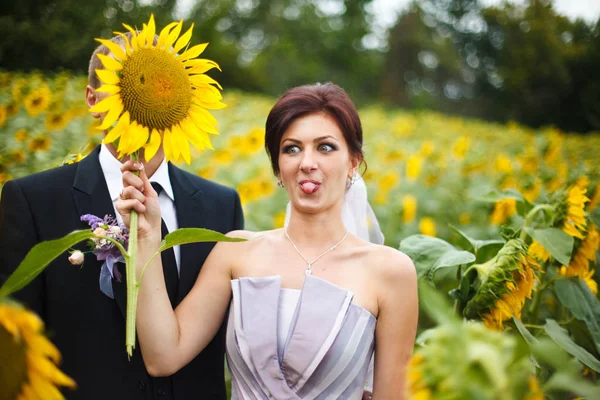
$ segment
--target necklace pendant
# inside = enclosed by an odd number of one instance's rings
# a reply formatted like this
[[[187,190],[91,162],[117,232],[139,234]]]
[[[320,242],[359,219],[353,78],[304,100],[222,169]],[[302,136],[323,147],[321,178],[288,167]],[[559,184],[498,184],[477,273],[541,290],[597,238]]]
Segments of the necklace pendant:
[[[312,268],[311,270],[312,265],[309,263],[305,272],[306,272],[306,275],[312,275]]]

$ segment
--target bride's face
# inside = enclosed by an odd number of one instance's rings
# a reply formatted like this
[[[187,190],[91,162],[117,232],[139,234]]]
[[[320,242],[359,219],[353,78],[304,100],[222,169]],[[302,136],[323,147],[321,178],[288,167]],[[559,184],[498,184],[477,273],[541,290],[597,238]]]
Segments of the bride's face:
[[[358,163],[351,154],[343,134],[334,119],[326,114],[319,113],[309,115],[296,119],[289,127],[282,137],[279,154],[279,171],[278,178],[284,184],[293,205],[302,212],[314,213],[337,205],[341,206],[345,192],[347,179],[352,175]]]

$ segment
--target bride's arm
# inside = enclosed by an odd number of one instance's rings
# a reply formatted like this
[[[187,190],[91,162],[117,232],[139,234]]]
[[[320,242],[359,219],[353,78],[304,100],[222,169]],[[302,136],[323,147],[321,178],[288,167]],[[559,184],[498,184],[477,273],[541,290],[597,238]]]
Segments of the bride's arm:
[[[200,275],[191,291],[174,311],[171,306],[163,277],[161,257],[154,257],[144,273],[138,297],[137,316],[136,322],[139,342],[146,367],[149,373],[154,376],[164,376],[171,375],[191,361],[212,339],[222,324],[231,296],[230,286],[232,257],[240,251],[232,247],[238,243],[220,243],[215,246],[201,269]],[[142,267],[160,246],[161,219],[157,196],[149,183],[143,170],[138,177],[131,173],[135,169],[132,162],[127,162],[122,166],[125,200],[117,201],[117,208],[125,223],[129,226],[129,214],[132,208],[139,212],[138,247],[138,276]],[[230,236],[244,237],[245,232],[232,232]]]
[[[375,368],[373,395],[373,400],[386,399],[406,399],[406,368],[412,354],[418,319],[417,278],[413,263],[406,255],[391,248],[386,248],[380,263],[378,303],[379,312],[376,329]]]

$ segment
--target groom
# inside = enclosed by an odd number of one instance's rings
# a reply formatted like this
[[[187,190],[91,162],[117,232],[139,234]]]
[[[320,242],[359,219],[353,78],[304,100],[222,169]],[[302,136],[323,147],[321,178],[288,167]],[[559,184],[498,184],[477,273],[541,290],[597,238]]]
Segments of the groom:
[[[129,361],[125,349],[125,282],[112,281],[114,299],[100,290],[99,277],[102,263],[91,254],[86,255],[83,267],[73,267],[65,253],[48,266],[42,274],[14,296],[39,314],[44,321],[50,339],[56,344],[63,356],[61,369],[76,381],[78,389],[64,393],[68,399],[94,400],[181,399],[225,399],[224,372],[224,332],[223,328],[208,346],[185,367],[172,376],[155,378],[148,375],[138,347]],[[39,242],[59,238],[73,231],[90,228],[79,218],[85,214],[92,214],[102,218],[107,214],[116,215],[114,205],[122,189],[120,166],[116,150],[111,143],[98,147],[80,162],[10,181],[3,186],[0,206],[0,285],[13,272],[31,248]],[[164,161],[162,147],[153,159],[143,163],[150,180],[161,185],[159,197],[163,218],[169,231],[179,228],[201,227],[224,233],[243,228],[243,216],[238,194],[233,190],[188,173]],[[182,246],[174,250],[176,269],[171,269],[170,294],[174,308],[192,288],[202,265],[214,244],[200,243]],[[103,44],[94,53],[90,62],[89,85],[86,89],[86,101],[89,107],[101,100],[103,94],[95,91],[100,86],[94,70],[102,67],[96,53],[109,54],[108,49]],[[87,250],[83,242],[74,248]],[[122,45],[118,36],[111,40]],[[102,114],[92,114],[97,118],[103,119]]]

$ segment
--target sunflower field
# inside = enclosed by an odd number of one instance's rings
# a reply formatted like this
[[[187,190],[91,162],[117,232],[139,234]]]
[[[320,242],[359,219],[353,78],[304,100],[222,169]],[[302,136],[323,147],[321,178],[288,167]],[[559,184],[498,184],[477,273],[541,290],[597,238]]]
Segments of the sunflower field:
[[[534,130],[512,123],[502,125],[426,112],[409,112],[373,106],[359,110],[363,125],[367,168],[363,176],[369,190],[369,199],[381,225],[387,245],[401,250],[413,258],[419,277],[421,313],[417,343],[408,374],[411,399],[525,399],[600,398],[600,310],[597,259],[600,242],[600,134],[579,135],[550,128]],[[5,181],[64,164],[77,162],[102,141],[102,134],[83,101],[87,78],[64,73],[50,76],[39,73],[21,74],[2,72],[0,78],[0,187]],[[264,146],[264,123],[275,98],[224,90],[225,109],[214,112],[221,134],[211,138],[215,150],[193,151],[191,165],[181,163],[181,167],[206,178],[236,188],[243,203],[247,230],[262,230],[283,227],[287,194],[277,187]]]

